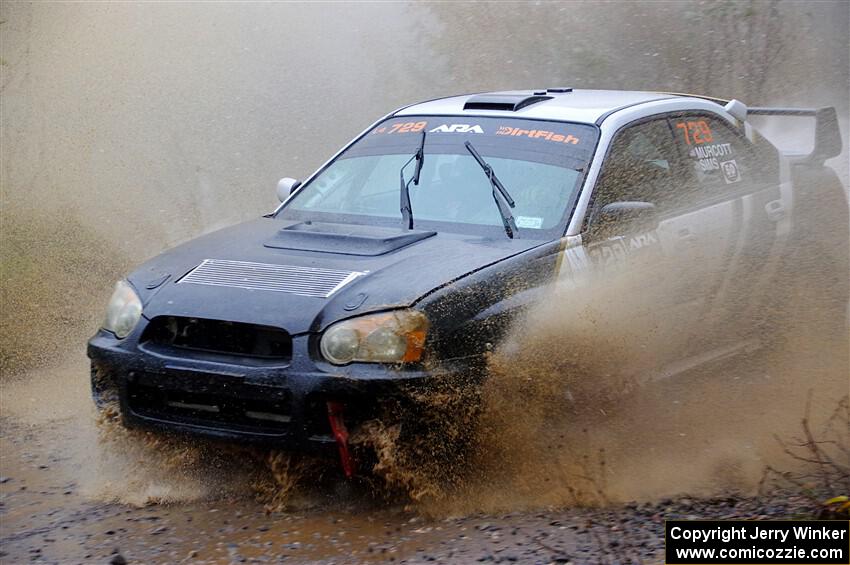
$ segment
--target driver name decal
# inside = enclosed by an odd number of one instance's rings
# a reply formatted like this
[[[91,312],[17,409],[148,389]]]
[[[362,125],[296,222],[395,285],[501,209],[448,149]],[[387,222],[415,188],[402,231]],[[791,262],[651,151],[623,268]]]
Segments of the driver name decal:
[[[692,147],[689,151],[689,156],[697,160],[702,171],[707,172],[720,169],[720,162],[719,158],[734,156],[734,152],[730,143],[718,143],[716,144]]]

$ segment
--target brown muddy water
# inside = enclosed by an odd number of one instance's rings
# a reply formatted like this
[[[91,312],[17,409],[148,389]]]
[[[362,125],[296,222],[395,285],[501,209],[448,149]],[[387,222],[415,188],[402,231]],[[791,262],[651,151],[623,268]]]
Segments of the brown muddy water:
[[[477,470],[443,496],[418,500],[381,491],[381,486],[348,485],[344,481],[324,480],[317,487],[315,474],[300,475],[242,452],[150,438],[99,422],[87,392],[87,362],[79,356],[69,358],[65,367],[4,383],[0,444],[0,549],[4,562],[119,562],[158,563],[189,562],[427,562],[513,561],[530,562],[646,562],[661,561],[663,518],[679,515],[718,516],[787,515],[787,507],[748,503],[767,464],[789,470],[795,464],[784,455],[775,438],[797,436],[807,396],[815,428],[821,431],[838,398],[847,393],[847,344],[844,336],[816,336],[783,341],[779,350],[763,350],[697,370],[662,387],[647,387],[623,400],[575,417],[568,426],[563,419],[517,422],[518,428],[486,445]],[[527,428],[538,423],[535,440],[528,444]],[[269,499],[269,491],[285,494],[278,500]]]

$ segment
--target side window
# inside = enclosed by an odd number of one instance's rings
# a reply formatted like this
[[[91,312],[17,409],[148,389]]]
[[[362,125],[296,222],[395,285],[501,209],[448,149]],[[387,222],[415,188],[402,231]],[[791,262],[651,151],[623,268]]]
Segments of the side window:
[[[678,150],[673,139],[672,133],[666,118],[662,118],[628,127],[617,134],[606,157],[600,177],[594,190],[591,218],[605,205],[620,201],[639,201],[652,203],[662,212],[670,207],[675,189],[681,186],[678,162]]]
[[[704,114],[689,114],[671,118],[677,143],[687,163],[687,184],[689,190],[697,200],[712,199],[738,193],[751,191],[763,182],[765,176],[758,163],[752,146],[727,122],[722,118]]]

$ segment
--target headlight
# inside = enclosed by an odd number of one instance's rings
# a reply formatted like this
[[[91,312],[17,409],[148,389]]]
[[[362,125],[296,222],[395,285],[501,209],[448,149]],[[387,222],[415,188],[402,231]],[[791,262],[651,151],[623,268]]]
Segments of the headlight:
[[[426,316],[420,312],[413,310],[396,311],[360,317],[338,323],[327,329],[321,339],[320,347],[323,357],[332,363],[340,365],[355,361],[393,363],[419,361],[422,355],[428,324]]]
[[[138,296],[131,286],[126,281],[118,281],[109,302],[103,328],[114,333],[119,338],[123,338],[130,334],[140,320],[142,312],[142,305]]]

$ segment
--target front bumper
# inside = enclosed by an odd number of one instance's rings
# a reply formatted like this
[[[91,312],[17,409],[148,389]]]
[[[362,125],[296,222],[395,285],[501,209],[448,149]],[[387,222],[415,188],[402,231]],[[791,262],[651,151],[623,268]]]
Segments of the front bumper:
[[[293,337],[293,357],[283,365],[195,352],[151,350],[129,342],[123,343],[107,332],[101,331],[88,342],[88,355],[92,362],[92,390],[95,402],[102,406],[117,401],[124,426],[197,435],[226,440],[271,445],[294,450],[335,452],[336,444],[328,419],[327,402],[341,402],[345,407],[345,423],[351,429],[361,422],[380,416],[390,402],[405,403],[410,391],[427,384],[427,377],[439,376],[466,380],[473,379],[469,364],[443,365],[439,372],[422,370],[402,370],[380,365],[363,365],[338,368],[309,361],[309,336]]]

